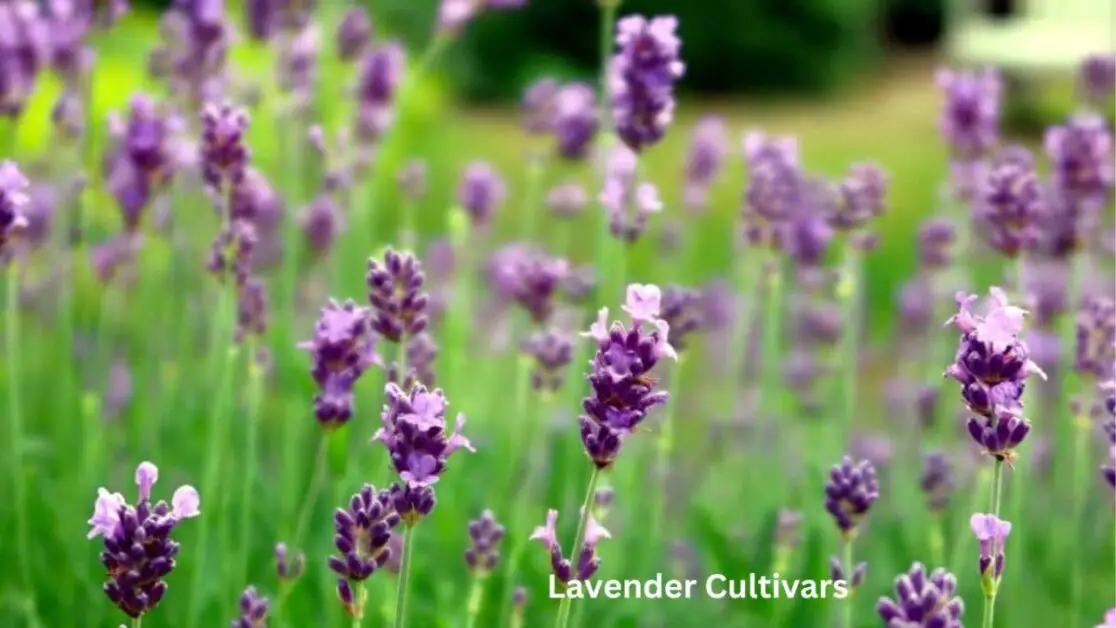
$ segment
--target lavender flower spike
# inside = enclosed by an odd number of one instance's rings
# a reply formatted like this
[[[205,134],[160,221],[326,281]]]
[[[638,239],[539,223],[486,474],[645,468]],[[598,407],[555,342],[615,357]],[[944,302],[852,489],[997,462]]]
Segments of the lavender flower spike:
[[[151,490],[158,478],[158,468],[148,461],[138,465],[135,476],[140,494],[135,505],[129,505],[121,493],[112,493],[99,487],[93,515],[88,522],[91,527],[88,538],[103,537],[104,548],[99,558],[107,570],[110,581],[104,585],[105,595],[129,617],[137,618],[156,608],[165,595],[167,588],[164,578],[173,571],[180,545],[169,537],[175,526],[183,520],[200,515],[198,492],[191,486],[185,485],[175,490],[170,506],[164,501],[150,502]]]
[[[465,561],[471,573],[483,576],[491,572],[497,565],[499,561],[499,544],[503,540],[505,533],[504,527],[498,523],[490,510],[485,510],[478,519],[469,522],[468,529],[471,544],[465,553]]]
[[[249,119],[247,113],[226,103],[220,106],[209,105],[203,110],[202,120],[201,162],[205,183],[215,190],[224,190],[226,185],[236,186],[243,178],[249,161],[249,152],[244,140],[249,124]]]
[[[339,555],[329,557],[329,568],[341,576],[337,585],[338,596],[351,616],[363,617],[363,600],[354,599],[352,583],[364,581],[377,570],[387,565],[392,556],[389,546],[392,530],[400,521],[400,515],[393,509],[390,493],[386,490],[377,491],[371,484],[364,484],[360,491],[353,495],[349,501],[348,509],[337,509],[334,514],[334,545]]]
[[[600,559],[596,552],[596,547],[600,540],[612,538],[610,532],[599,524],[591,514],[588,515],[584,540],[580,548],[577,548],[577,561],[576,568],[565,556],[557,537],[556,526],[558,511],[551,508],[548,512],[545,526],[537,526],[528,538],[543,544],[549,554],[552,573],[556,580],[564,586],[572,580],[584,581],[592,578],[599,569]]]
[[[1109,446],[1109,453],[1106,464],[1101,467],[1101,474],[1108,484],[1110,488],[1116,488],[1116,419],[1110,419],[1105,422],[1103,427]]]
[[[266,621],[269,608],[269,603],[267,598],[260,595],[254,586],[250,586],[245,589],[239,600],[240,617],[231,623],[231,628],[266,628]]]
[[[341,304],[331,300],[323,309],[316,325],[314,337],[310,341],[299,343],[298,347],[310,351],[313,363],[311,373],[319,389],[314,401],[315,415],[321,425],[329,430],[348,423],[353,411],[353,386],[367,368],[378,361],[376,354],[370,314],[367,309],[359,307],[350,301]]]
[[[638,159],[636,154],[624,146],[618,146],[613,149],[608,161],[605,181],[598,199],[609,215],[610,232],[613,236],[630,243],[637,241],[643,233],[651,215],[662,211],[663,206],[657,189],[653,184],[645,182],[641,183],[637,181]]]
[[[399,475],[401,483],[392,486],[391,493],[394,508],[409,527],[431,513],[435,504],[434,485],[440,478],[451,455],[459,449],[474,451],[471,443],[460,433],[465,421],[464,415],[458,413],[453,433],[448,432],[445,414],[448,403],[441,388],[429,392],[424,385],[416,383],[408,394],[393,382],[384,386],[388,403],[384,405],[382,415],[383,426],[375,434],[373,441],[381,442],[389,452],[393,466]]]
[[[964,611],[964,601],[958,596],[956,577],[940,567],[929,574],[921,563],[915,562],[907,573],[896,577],[894,588],[895,599],[881,597],[875,609],[888,627],[899,626],[906,628],[924,627],[945,628],[962,628],[962,618]]]
[[[1003,87],[998,70],[989,68],[975,71],[956,71],[948,69],[940,69],[936,76],[937,85],[945,95],[945,103],[940,120],[940,130],[955,159],[966,161],[981,157],[993,148],[998,140]]]
[[[825,508],[833,517],[842,535],[847,539],[855,535],[859,524],[879,496],[879,488],[875,467],[865,459],[855,463],[851,457],[845,456],[840,465],[835,465],[831,470],[829,480],[825,488]]]
[[[980,544],[979,570],[982,577],[982,588],[986,596],[992,596],[996,590],[1004,568],[1004,544],[1012,529],[1011,523],[1002,520],[992,514],[975,513],[971,516],[970,525],[973,532]]]
[[[679,58],[681,42],[675,33],[679,21],[673,16],[662,16],[649,19],[634,14],[619,20],[617,24],[616,42],[620,50],[613,58],[608,71],[613,115],[618,136],[632,150],[638,152],[662,139],[673,117],[675,104],[673,91],[674,83],[683,75],[685,66]]]
[[[16,164],[10,161],[0,162],[0,262],[8,257],[11,243],[20,232],[28,226],[28,222],[23,213],[23,208],[27,205],[29,198],[27,194],[29,182],[20,171]]]
[[[616,321],[608,328],[608,308],[601,308],[597,321],[582,335],[593,339],[599,344],[588,379],[594,393],[583,401],[584,414],[580,417],[581,437],[587,453],[598,468],[606,468],[614,462],[625,438],[636,430],[652,407],[668,402],[669,393],[655,390],[655,380],[648,376],[661,358],[677,359],[677,354],[669,342],[669,323],[658,318],[662,295],[657,286],[632,284],[628,288],[625,309],[631,317],[631,329]]]
[[[399,253],[389,249],[384,254],[382,263],[374,259],[369,259],[366,280],[369,290],[369,301],[375,313],[372,326],[380,335],[392,342],[399,343],[406,337],[412,337],[426,329],[428,322],[426,311],[429,296],[422,290],[425,280],[421,262],[411,253]]]

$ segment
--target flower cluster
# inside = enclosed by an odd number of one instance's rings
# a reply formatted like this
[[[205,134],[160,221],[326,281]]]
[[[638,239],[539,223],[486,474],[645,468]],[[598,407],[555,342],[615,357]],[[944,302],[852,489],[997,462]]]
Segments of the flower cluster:
[[[1111,298],[1093,294],[1084,300],[1077,315],[1075,338],[1074,369],[1102,381],[1114,376],[1113,365],[1116,361],[1116,303]]]
[[[982,587],[986,595],[990,596],[995,592],[1004,569],[1004,546],[1012,528],[1012,524],[999,518],[993,514],[976,513],[970,517],[970,526],[980,545],[979,572],[982,577]]]
[[[1096,53],[1083,59],[1079,69],[1078,84],[1079,94],[1082,100],[1100,105],[1111,102],[1116,86],[1116,55],[1109,53]]]
[[[946,322],[957,327],[962,334],[955,360],[946,370],[945,375],[961,383],[961,395],[968,409],[977,415],[968,419],[967,428],[972,438],[997,460],[1010,461],[1015,458],[1015,450],[1030,432],[1030,422],[1022,416],[1022,397],[1025,379],[1034,373],[1045,378],[1045,374],[1029,357],[1028,348],[1019,336],[1023,329],[1024,310],[1009,304],[1005,292],[993,286],[988,312],[983,316],[974,315],[971,309],[978,296],[958,294],[959,311]]]
[[[561,257],[552,257],[535,248],[517,248],[514,255],[503,258],[507,265],[502,271],[503,282],[502,291],[509,296],[527,311],[532,321],[537,324],[548,323],[555,309],[555,299],[559,288],[570,272],[569,263]]]
[[[249,151],[245,143],[245,137],[249,124],[248,113],[227,103],[222,105],[207,105],[202,114],[202,138],[200,155],[204,181],[214,190],[227,192],[243,178],[249,162]]]
[[[1106,480],[1110,487],[1116,488],[1116,419],[1110,419],[1105,422],[1103,427],[1109,448],[1109,455],[1106,464],[1101,467],[1101,471],[1102,477]],[[1116,415],[1110,408],[1109,413]]]
[[[305,554],[299,551],[292,557],[286,543],[278,542],[274,548],[275,570],[278,580],[287,582],[291,582],[298,579],[302,574],[305,569]]]
[[[463,172],[457,191],[457,202],[468,216],[473,226],[482,229],[490,224],[496,211],[504,201],[506,196],[505,184],[494,168],[486,162],[475,162],[468,165]]]
[[[707,116],[696,123],[692,131],[691,142],[684,172],[685,180],[684,197],[687,208],[694,210],[703,210],[708,206],[709,189],[721,170],[727,152],[726,139],[726,125],[722,118],[714,116]]]
[[[661,211],[663,207],[658,190],[653,183],[638,181],[638,155],[624,146],[615,146],[611,153],[607,163],[605,182],[598,199],[608,213],[610,230],[613,236],[629,243],[637,241],[645,230],[650,216]]]
[[[231,628],[266,628],[266,622],[269,609],[269,602],[267,598],[260,595],[253,586],[248,586],[239,599],[240,617],[231,623]]]
[[[104,586],[104,592],[115,605],[132,618],[140,617],[158,606],[168,589],[164,579],[176,567],[175,558],[181,546],[171,538],[172,531],[182,520],[200,515],[198,493],[192,486],[184,485],[174,491],[170,505],[163,501],[151,503],[151,490],[158,478],[158,468],[150,462],[143,462],[136,468],[135,481],[139,488],[137,503],[133,506],[119,493],[111,493],[103,487],[99,489],[93,515],[88,522],[91,527],[88,538],[103,537],[104,548],[99,557],[110,579]]]
[[[483,576],[491,572],[499,562],[499,544],[503,540],[505,533],[504,527],[498,523],[490,510],[485,510],[478,519],[469,522],[468,529],[471,546],[465,550],[465,561],[468,568],[472,573]]]
[[[933,513],[940,513],[945,510],[955,489],[952,466],[947,456],[940,452],[933,452],[926,455],[922,474],[920,482],[920,486],[925,497],[928,510]]]
[[[127,118],[119,121],[113,130],[118,144],[109,155],[105,165],[105,178],[109,189],[117,201],[123,216],[125,231],[136,232],[143,212],[150,204],[155,194],[169,182],[174,172],[176,156],[173,151],[173,135],[181,125],[181,121],[176,118],[158,110],[154,101],[145,95],[139,94],[132,98]]]
[[[365,53],[359,72],[356,89],[356,98],[357,102],[355,126],[357,137],[364,142],[369,143],[379,140],[391,125],[394,120],[396,97],[406,64],[405,52],[401,42],[389,41],[379,45]]]
[[[536,527],[529,538],[541,542],[549,554],[552,573],[559,583],[565,584],[572,580],[585,581],[593,577],[599,569],[601,561],[596,552],[596,548],[600,540],[612,538],[610,532],[599,524],[590,513],[587,517],[586,528],[581,546],[576,549],[576,566],[567,559],[558,540],[556,527],[558,510],[548,510],[546,525]]]
[[[675,33],[678,23],[677,17],[669,16],[654,17],[650,20],[634,14],[617,21],[616,41],[620,52],[611,59],[608,74],[613,118],[617,135],[632,150],[638,152],[662,139],[673,117],[675,104],[673,91],[674,83],[684,74],[684,65],[679,58],[681,42]]]
[[[635,431],[644,420],[652,407],[667,402],[670,393],[655,390],[656,381],[649,374],[663,357],[677,359],[677,354],[669,342],[669,324],[660,318],[661,292],[656,285],[628,285],[626,303],[623,308],[631,318],[631,329],[616,321],[608,328],[608,308],[602,308],[595,323],[582,335],[594,339],[598,346],[588,378],[593,393],[583,401],[584,414],[580,418],[581,439],[588,455],[599,468],[606,468],[614,462],[626,437]]]
[[[363,612],[363,601],[354,599],[352,583],[363,581],[388,563],[392,555],[389,545],[392,530],[400,523],[400,516],[393,508],[390,493],[386,491],[377,491],[371,484],[364,484],[360,491],[352,496],[347,509],[338,508],[334,514],[334,545],[339,555],[329,557],[329,567],[340,576],[337,585],[338,596],[351,615],[359,618]]]
[[[983,156],[996,145],[999,138],[999,127],[1003,90],[1002,81],[998,70],[987,68],[969,71],[939,70],[936,77],[938,87],[945,95],[945,102],[939,123],[942,135],[956,160],[966,161]]]
[[[1071,118],[1063,125],[1051,127],[1044,138],[1044,145],[1052,166],[1051,176],[1055,188],[1066,201],[1073,203],[1081,201],[1095,202],[1111,191],[1114,183],[1113,150],[1113,137],[1104,118],[1093,114],[1080,114]]]
[[[825,487],[825,508],[832,515],[841,534],[847,538],[855,535],[858,526],[879,496],[879,487],[875,468],[867,459],[855,463],[851,457],[845,456],[841,463],[831,468],[829,480]]]
[[[894,585],[895,599],[881,597],[875,609],[887,626],[950,628],[961,628],[964,609],[963,600],[957,595],[957,579],[945,569],[939,568],[928,575],[923,564],[915,562],[907,573],[897,577]]]
[[[888,177],[878,165],[870,163],[852,164],[848,173],[838,186],[839,200],[831,217],[831,222],[834,227],[844,230],[854,230],[861,227],[872,219],[880,216],[886,211],[886,202],[885,198],[889,182]]]
[[[1037,218],[1042,208],[1042,197],[1033,159],[1026,151],[1006,152],[988,171],[978,198],[978,215],[988,227],[987,237],[991,246],[1008,257],[1015,257],[1023,250],[1030,248],[1038,242]]]
[[[0,262],[4,261],[10,254],[11,244],[28,223],[23,213],[23,209],[28,201],[27,190],[29,183],[20,171],[16,164],[10,161],[0,162]]]
[[[690,335],[700,331],[704,323],[704,311],[702,305],[702,294],[697,290],[675,285],[669,285],[664,288],[662,295],[660,318],[667,322],[670,330],[671,344],[677,351],[682,351],[686,346],[686,340]]]
[[[311,373],[319,388],[314,400],[315,415],[321,426],[332,429],[349,422],[353,412],[353,386],[362,374],[377,360],[375,352],[375,338],[372,333],[370,316],[367,310],[350,301],[341,304],[331,300],[322,310],[312,339],[299,344],[299,348],[308,350],[311,354],[313,364]]]
[[[475,451],[461,432],[466,417],[458,413],[453,434],[448,433],[445,414],[448,403],[441,388],[430,391],[421,384],[415,384],[408,394],[392,382],[385,386],[386,403],[382,412],[383,426],[376,433],[372,441],[381,442],[389,452],[392,463],[402,482],[392,486],[390,494],[394,508],[408,526],[414,525],[422,518],[429,515],[435,504],[434,485],[440,478],[450,455],[460,449]]]
[[[752,131],[744,136],[744,158],[748,168],[748,181],[743,196],[742,216],[747,242],[758,246],[781,247],[784,239],[783,232],[792,215],[801,205],[801,190],[803,183],[797,140],[793,137],[769,138],[760,131]]]
[[[425,278],[420,261],[410,253],[401,253],[388,249],[384,254],[382,263],[373,258],[369,259],[366,280],[369,291],[369,301],[374,311],[372,326],[376,332],[389,341],[400,344],[405,338],[414,336],[426,329],[428,322],[426,315],[428,296],[423,290]]]
[[[561,388],[565,378],[565,370],[572,360],[573,344],[569,335],[557,328],[551,327],[544,331],[534,332],[523,344],[523,351],[534,360],[534,367],[531,372],[532,387],[537,390],[556,391]]]

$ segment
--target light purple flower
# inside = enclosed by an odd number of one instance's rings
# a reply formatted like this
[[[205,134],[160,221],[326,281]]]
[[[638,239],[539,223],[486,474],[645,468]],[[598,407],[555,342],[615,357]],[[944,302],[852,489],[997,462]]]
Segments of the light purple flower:
[[[630,315],[633,322],[650,322],[656,320],[660,314],[661,300],[661,291],[657,285],[628,284],[626,295],[626,303],[621,308]]]

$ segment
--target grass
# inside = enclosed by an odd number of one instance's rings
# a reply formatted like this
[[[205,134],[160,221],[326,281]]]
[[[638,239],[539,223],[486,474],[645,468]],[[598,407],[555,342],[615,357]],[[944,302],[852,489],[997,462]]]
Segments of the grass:
[[[358,383],[356,415],[351,424],[325,436],[313,419],[309,357],[294,344],[309,337],[325,296],[364,300],[365,261],[398,240],[403,201],[390,181],[400,165],[418,155],[429,161],[429,193],[412,208],[423,254],[430,237],[449,236],[464,256],[488,253],[485,243],[464,232],[454,211],[457,177],[470,160],[490,160],[508,179],[510,194],[497,219],[496,238],[515,238],[538,199],[527,198],[523,159],[528,146],[510,110],[458,110],[432,80],[419,85],[377,161],[374,180],[357,188],[346,231],[323,266],[298,268],[299,298],[275,277],[272,324],[261,345],[270,352],[269,369],[254,371],[251,346],[229,349],[221,340],[230,321],[220,288],[202,272],[203,255],[219,223],[198,189],[180,189],[174,199],[175,239],[149,232],[141,251],[136,284],[102,284],[93,277],[86,248],[50,247],[27,262],[30,282],[66,268],[58,296],[19,310],[19,332],[4,335],[5,348],[20,351],[0,365],[2,390],[17,385],[20,405],[4,421],[24,420],[8,444],[8,473],[29,491],[21,507],[5,481],[0,531],[8,540],[24,529],[29,543],[1,543],[0,621],[5,626],[110,626],[124,618],[99,591],[104,574],[84,523],[99,485],[132,497],[132,471],[141,460],[154,460],[162,469],[157,498],[188,482],[202,489],[202,514],[174,531],[183,548],[165,601],[143,626],[212,626],[235,618],[237,596],[248,583],[278,599],[271,550],[279,539],[289,543],[308,492],[307,571],[271,623],[281,626],[345,625],[324,560],[331,551],[331,513],[366,481],[379,485],[391,476],[384,450],[366,443],[379,424],[383,376],[373,368]],[[972,624],[981,610],[976,544],[967,529],[968,515],[985,502],[979,475],[963,476],[953,505],[937,520],[925,512],[917,485],[919,453],[932,443],[962,457],[975,446],[946,430],[932,438],[913,433],[908,418],[885,415],[877,381],[896,372],[895,291],[915,270],[914,236],[920,220],[940,210],[938,189],[946,158],[935,131],[938,103],[927,59],[902,59],[846,96],[822,102],[682,102],[672,132],[642,163],[662,189],[669,211],[631,251],[595,250],[597,228],[594,210],[565,226],[546,222],[537,240],[576,261],[593,263],[606,284],[677,281],[692,285],[733,274],[732,236],[746,174],[734,155],[717,184],[708,216],[687,216],[677,201],[688,130],[701,114],[721,114],[736,139],[748,127],[798,135],[809,170],[838,177],[852,161],[873,160],[885,165],[893,181],[890,212],[877,223],[881,246],[867,258],[863,278],[872,365],[841,386],[859,391],[852,418],[858,430],[890,435],[899,456],[882,471],[883,493],[856,545],[855,557],[870,564],[868,580],[852,599],[858,626],[876,624],[872,606],[910,562],[938,557],[957,574]],[[721,376],[705,343],[697,342],[670,373],[669,425],[660,414],[635,438],[605,482],[617,491],[605,522],[614,539],[600,543],[603,579],[721,573],[734,580],[779,569],[784,577],[826,578],[829,556],[840,552],[837,535],[820,502],[825,470],[844,452],[844,436],[796,416],[795,391],[778,384],[784,334],[774,336],[756,378],[766,382],[765,409],[780,440],[773,446],[755,429],[737,435],[735,399],[739,387]],[[439,337],[438,375],[454,412],[465,412],[477,454],[456,454],[438,487],[438,507],[416,530],[408,607],[411,627],[466,625],[474,585],[463,564],[467,522],[489,507],[508,528],[501,566],[485,581],[476,626],[506,626],[512,590],[521,584],[529,591],[524,626],[546,625],[559,607],[547,597],[545,552],[524,538],[551,507],[561,510],[559,537],[573,540],[589,471],[571,423],[584,390],[572,384],[552,397],[528,390],[521,358],[473,347],[494,323],[473,324],[468,315],[493,295],[464,275]],[[1064,487],[1009,473],[1005,505],[1017,524],[997,613],[1002,625],[1051,625],[1072,610],[1083,620],[1101,617],[1113,588],[1111,498],[1090,487],[1076,518],[1056,516]],[[821,625],[838,610],[828,601],[711,600],[700,594],[689,600],[597,600],[575,604],[571,625]],[[312,197],[319,168],[303,154],[295,164],[283,152],[300,131],[272,108],[271,53],[245,45],[233,54],[240,74],[263,89],[265,106],[254,112],[249,140],[254,160],[294,210]],[[151,23],[140,17],[101,41],[93,117],[124,106],[134,89],[160,91],[137,67],[135,53],[154,41]],[[59,85],[47,82],[17,130],[17,158],[39,177],[65,175],[84,161],[79,147],[53,138],[46,119]],[[388,572],[369,578],[365,626],[392,625],[398,580]],[[98,242],[119,231],[115,206],[96,180],[81,199],[90,212],[89,241]],[[342,126],[350,112],[340,94],[344,70],[327,62],[320,116],[328,131]],[[117,362],[129,366],[133,395],[121,413],[107,414],[106,376]],[[660,224],[681,220],[692,238],[685,258],[665,256],[656,238]],[[805,515],[794,548],[776,542],[777,510],[794,506]],[[544,172],[544,186],[574,178],[597,190],[591,169],[557,164]],[[669,442],[669,481],[649,462]],[[621,295],[603,292],[580,316],[607,304],[615,313]],[[757,284],[749,301],[779,304]],[[993,265],[975,274],[979,286],[1002,270]],[[653,495],[659,492],[666,513],[656,525]],[[767,308],[767,330],[788,310]],[[319,463],[325,480],[320,491],[309,491]],[[584,363],[575,361],[567,378],[580,383]],[[951,387],[944,387],[946,408],[960,404]],[[26,553],[29,578],[21,577],[19,554]],[[105,145],[102,127],[92,135],[97,150]],[[1023,504],[1018,486],[1035,487]],[[1057,417],[1035,417],[1047,424],[1069,422]],[[915,370],[940,372],[945,363]]]

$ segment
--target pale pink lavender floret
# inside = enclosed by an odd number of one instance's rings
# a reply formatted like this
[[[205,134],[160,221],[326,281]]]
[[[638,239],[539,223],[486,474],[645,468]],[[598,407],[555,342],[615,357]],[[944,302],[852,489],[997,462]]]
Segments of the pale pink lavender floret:
[[[269,608],[269,600],[260,594],[254,586],[248,586],[241,595],[238,601],[240,616],[231,622],[231,628],[266,628]]]
[[[854,535],[863,519],[879,496],[879,486],[875,467],[867,460],[854,461],[851,457],[845,455],[840,464],[831,467],[828,481],[825,487],[825,507],[833,518],[841,534],[846,537]]]
[[[1110,608],[1105,614],[1104,619],[1104,623],[1096,626],[1095,628],[1116,628],[1116,608]]]
[[[1004,552],[1005,542],[1011,531],[1012,523],[1000,519],[994,514],[974,513],[970,519],[970,526],[980,545],[979,572],[984,580],[994,582],[999,580],[1003,573],[1005,557]]]
[[[549,555],[551,571],[556,580],[564,585],[573,580],[583,581],[591,579],[599,569],[601,561],[596,551],[598,543],[603,539],[611,539],[611,533],[598,523],[591,513],[587,515],[587,521],[582,544],[576,551],[576,566],[565,556],[557,536],[557,523],[558,511],[551,509],[547,515],[546,524],[535,528],[529,538],[543,544]]]
[[[499,546],[505,535],[505,529],[495,518],[494,514],[489,510],[484,510],[479,518],[468,523],[468,530],[470,545],[465,551],[464,558],[469,571],[476,575],[485,575],[492,572],[499,562],[500,557]]]
[[[677,355],[669,340],[670,324],[659,318],[662,298],[661,290],[655,285],[630,284],[627,289],[626,303],[622,308],[631,318],[630,329],[617,321],[609,327],[608,308],[602,308],[595,323],[582,336],[591,338],[598,344],[588,377],[593,393],[583,401],[584,414],[579,417],[581,438],[587,454],[597,467],[602,469],[612,465],[619,454],[624,440],[638,429],[652,407],[668,402],[669,392],[655,390],[656,381],[649,375],[662,358],[677,359]]]
[[[581,213],[588,203],[589,199],[583,187],[577,182],[571,181],[557,185],[548,192],[546,199],[546,204],[556,217],[565,219],[575,217]]]
[[[136,468],[135,481],[139,489],[136,505],[130,505],[120,493],[111,493],[105,488],[99,488],[93,514],[88,523],[91,528],[86,538],[102,537],[104,546],[100,559],[110,579],[104,586],[105,595],[129,617],[137,618],[155,609],[168,591],[164,578],[173,571],[180,545],[170,537],[172,532],[181,521],[200,515],[198,493],[192,486],[184,485],[175,490],[169,506],[165,501],[151,502],[151,491],[158,478],[158,468],[150,462],[143,462]]]
[[[897,577],[894,584],[894,598],[881,597],[876,607],[877,612],[888,628],[962,628],[964,605],[962,598],[958,595],[956,577],[941,567],[928,574],[921,563],[915,562],[908,572]]]
[[[310,352],[312,361],[311,373],[319,388],[314,400],[314,413],[319,422],[325,429],[334,429],[347,423],[352,417],[354,400],[353,387],[362,374],[378,360],[375,351],[375,337],[372,331],[371,316],[368,310],[348,301],[342,304],[331,300],[322,310],[315,327],[313,338],[297,346]]]
[[[648,19],[637,14],[620,19],[616,25],[616,41],[619,51],[611,60],[608,69],[609,92],[611,97],[612,116],[617,135],[633,151],[638,152],[662,139],[668,126],[672,122],[675,105],[673,84],[683,76],[685,66],[679,57],[681,41],[675,34],[679,22],[675,16],[661,16]]]

